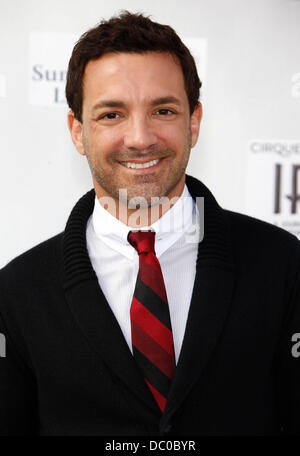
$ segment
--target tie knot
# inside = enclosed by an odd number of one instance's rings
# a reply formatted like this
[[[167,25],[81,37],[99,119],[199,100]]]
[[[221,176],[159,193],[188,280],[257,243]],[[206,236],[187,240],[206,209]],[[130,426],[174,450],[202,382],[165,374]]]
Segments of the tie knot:
[[[151,252],[155,254],[154,246],[155,240],[155,232],[153,231],[130,231],[128,235],[128,241],[136,250],[139,255],[142,253],[147,253]]]

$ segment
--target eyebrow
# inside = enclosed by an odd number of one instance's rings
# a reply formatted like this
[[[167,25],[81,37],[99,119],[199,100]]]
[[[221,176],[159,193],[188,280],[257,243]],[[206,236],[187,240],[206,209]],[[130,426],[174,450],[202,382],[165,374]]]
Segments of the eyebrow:
[[[181,101],[177,98],[173,96],[165,96],[167,97],[162,97],[152,100],[151,105],[154,106],[164,104],[168,104],[170,103],[175,104],[180,106],[182,105]]]
[[[125,107],[125,103],[123,101],[119,100],[102,100],[95,104],[94,108],[93,106],[93,111],[94,111],[101,108],[123,108]],[[160,97],[155,99],[150,102],[151,106],[153,106],[167,104],[171,103],[180,106],[182,105],[181,101],[177,98],[173,96],[166,96],[164,97]]]

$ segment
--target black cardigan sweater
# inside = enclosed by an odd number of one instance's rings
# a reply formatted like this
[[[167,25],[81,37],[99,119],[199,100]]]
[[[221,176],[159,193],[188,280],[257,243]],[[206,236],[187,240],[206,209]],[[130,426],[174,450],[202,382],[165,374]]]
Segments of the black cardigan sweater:
[[[195,283],[182,348],[164,414],[160,412],[137,367],[116,320],[100,288],[86,249],[86,223],[93,210],[95,193],[92,189],[78,201],[68,220],[65,231],[24,253],[12,261],[0,271],[0,331],[6,339],[6,356],[0,357],[0,435],[233,435],[300,434],[300,359],[296,344],[300,329],[300,244],[297,238],[283,230],[250,217],[222,209],[207,188],[194,178],[187,176],[187,185],[193,197],[204,196],[204,239],[199,243]]]

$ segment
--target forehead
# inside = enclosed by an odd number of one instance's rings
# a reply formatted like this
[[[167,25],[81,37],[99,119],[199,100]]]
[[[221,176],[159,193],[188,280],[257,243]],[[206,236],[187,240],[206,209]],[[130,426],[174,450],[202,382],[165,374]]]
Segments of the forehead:
[[[83,81],[83,101],[88,103],[93,102],[96,98],[107,97],[106,96],[125,99],[139,101],[145,101],[149,98],[153,97],[172,96],[180,97],[187,102],[187,98],[185,90],[183,72],[180,64],[176,57],[168,53],[160,52],[146,52],[142,54],[136,53],[112,53],[106,54],[98,59],[89,61],[85,69]]]

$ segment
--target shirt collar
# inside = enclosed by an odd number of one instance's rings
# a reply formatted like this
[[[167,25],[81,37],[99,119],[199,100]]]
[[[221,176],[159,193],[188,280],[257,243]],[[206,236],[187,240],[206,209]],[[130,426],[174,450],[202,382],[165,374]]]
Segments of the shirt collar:
[[[156,232],[155,249],[158,258],[167,250],[185,233],[189,233],[193,222],[193,214],[196,205],[188,190],[186,184],[181,195],[174,205],[161,217],[149,227],[140,227],[144,230],[151,229]],[[133,229],[119,220],[110,213],[102,206],[97,197],[95,197],[95,203],[92,218],[92,224],[96,237],[101,240],[107,245],[121,254],[132,260],[137,253],[127,240],[128,233]]]

